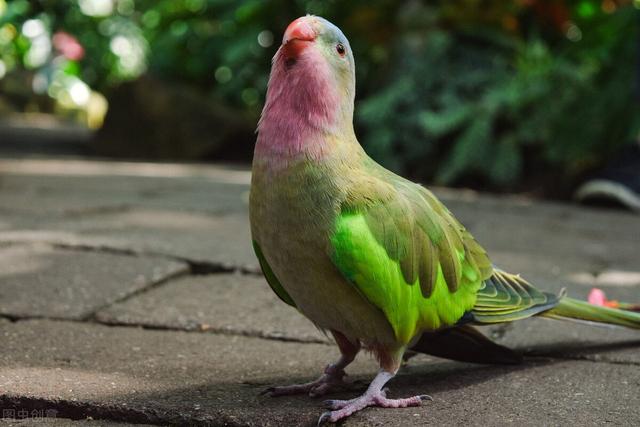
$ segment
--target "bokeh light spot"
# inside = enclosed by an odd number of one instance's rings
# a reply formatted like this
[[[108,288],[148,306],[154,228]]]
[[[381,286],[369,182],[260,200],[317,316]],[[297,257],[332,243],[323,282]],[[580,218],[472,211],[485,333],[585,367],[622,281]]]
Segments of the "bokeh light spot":
[[[215,78],[218,82],[223,84],[228,82],[231,80],[233,75],[232,71],[229,67],[225,66],[220,66],[222,67],[217,68],[215,72]]]
[[[153,28],[157,27],[160,22],[161,18],[161,17],[160,13],[156,10],[152,9],[144,13],[142,17],[142,21],[143,25],[149,28]]]
[[[91,91],[87,85],[83,81],[77,80],[70,85],[69,90],[69,94],[71,98],[74,103],[79,106],[84,106],[88,103]]]
[[[582,32],[578,26],[573,23],[569,23],[566,28],[566,36],[570,41],[574,42],[578,42],[583,39],[582,38]]]
[[[113,0],[79,0],[78,4],[79,4],[81,12],[87,16],[102,17],[111,15],[113,12],[114,4]]]
[[[188,10],[194,13],[196,13],[201,11],[205,8],[205,4],[204,0],[187,0],[185,5]]]
[[[116,8],[119,14],[126,16],[128,16],[132,14],[135,10],[135,4],[133,0],[118,0]]]
[[[241,96],[242,100],[248,105],[252,106],[256,104],[257,104],[259,95],[257,90],[256,89],[251,87],[252,88],[247,88],[242,91]]]
[[[274,38],[272,32],[268,30],[262,30],[257,37],[258,43],[261,47],[266,48],[272,46]]]
[[[592,1],[583,1],[578,5],[577,9],[578,15],[583,18],[590,18],[594,16],[596,12],[596,8]]]
[[[45,34],[46,30],[44,24],[41,20],[37,19],[30,19],[25,21],[22,27],[22,32],[25,37],[33,39]]]
[[[114,54],[123,57],[131,55],[133,48],[132,50],[131,42],[125,37],[120,35],[113,38],[110,43],[110,48]]]
[[[176,37],[180,37],[184,35],[188,30],[189,26],[188,25],[185,21],[177,21],[173,23],[172,24],[170,30],[172,35]]]

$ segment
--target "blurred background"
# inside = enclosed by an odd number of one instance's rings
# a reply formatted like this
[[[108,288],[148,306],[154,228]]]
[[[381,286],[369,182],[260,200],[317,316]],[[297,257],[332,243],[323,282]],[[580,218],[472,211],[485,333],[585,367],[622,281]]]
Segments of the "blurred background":
[[[640,121],[638,58],[640,54],[640,0],[445,0],[439,1],[161,0],[0,0],[0,145],[5,156],[24,152],[35,146],[39,152],[160,161],[219,162],[249,164],[255,138],[254,132],[266,91],[270,62],[288,22],[305,13],[320,14],[340,26],[352,43],[357,65],[356,128],[361,141],[372,157],[393,170],[423,182],[501,192],[522,192],[554,198],[568,198],[583,179],[609,162],[637,138]]]

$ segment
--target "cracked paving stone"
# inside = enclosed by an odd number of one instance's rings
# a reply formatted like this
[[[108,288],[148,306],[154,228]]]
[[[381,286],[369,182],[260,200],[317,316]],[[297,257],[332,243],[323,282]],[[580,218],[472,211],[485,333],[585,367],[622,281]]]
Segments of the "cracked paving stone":
[[[338,351],[325,345],[284,342],[247,337],[104,326],[96,324],[43,320],[0,324],[3,345],[0,349],[0,406],[11,399],[29,402],[39,399],[63,409],[72,401],[78,418],[83,411],[92,417],[121,421],[156,423],[273,426],[311,426],[322,411],[321,400],[303,396],[274,398],[258,396],[258,392],[268,385],[311,380]],[[428,393],[435,399],[420,407],[394,410],[371,408],[353,416],[344,426],[400,425],[407,426],[438,425],[561,425],[569,420],[576,425],[599,425],[605,423],[637,426],[640,422],[640,372],[636,366],[569,360],[529,360],[524,365],[507,367],[474,365],[440,361],[418,356],[388,385],[392,397]],[[351,370],[352,378],[369,380],[376,372],[376,364],[365,356],[360,356]],[[330,395],[334,398],[352,397],[356,392],[341,392]],[[62,410],[58,417],[67,417]]]
[[[109,246],[174,256],[198,262],[217,264],[228,268],[241,267],[257,271],[259,265],[251,247],[248,213],[219,216],[205,215],[200,213],[163,211],[136,211],[110,214],[87,222],[76,222],[72,227],[82,239],[103,242]]]
[[[140,325],[178,329],[189,329],[204,330],[314,342],[328,342],[328,338],[314,327],[312,323],[302,316],[298,311],[279,300],[262,277],[236,274],[214,274],[177,278],[149,291],[107,308],[97,313],[97,319],[105,323]]]
[[[89,217],[85,216],[59,223],[52,226],[45,224],[41,228],[17,229],[0,232],[0,242],[44,242],[63,245],[118,249],[137,253],[169,256],[229,268],[242,268],[253,271],[259,271],[258,263],[252,250],[248,216],[247,213],[214,216],[206,213],[163,210],[128,210]]]
[[[35,245],[19,245],[0,248],[0,314],[13,317],[49,317],[73,319],[81,319],[101,308],[169,277],[188,271],[186,264],[158,258],[127,256],[97,252],[59,249],[37,244]]]

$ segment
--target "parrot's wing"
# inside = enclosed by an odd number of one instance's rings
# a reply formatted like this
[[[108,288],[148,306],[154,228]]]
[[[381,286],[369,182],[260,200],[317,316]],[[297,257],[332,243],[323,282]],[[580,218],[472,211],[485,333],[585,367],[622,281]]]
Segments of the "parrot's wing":
[[[288,294],[283,287],[273,272],[262,252],[261,248],[255,240],[253,242],[254,251],[258,259],[260,266],[267,281],[271,288],[282,301],[296,308],[296,306],[292,298]]]
[[[492,276],[493,268],[485,252],[444,206],[425,188],[390,174],[380,178],[370,175],[356,185],[343,203],[331,239],[331,258],[342,274],[374,305],[383,311],[391,325],[398,340],[407,343],[418,332],[453,325],[474,306],[477,291],[483,281]]]
[[[529,317],[551,309],[557,305],[561,297],[551,293],[540,291],[518,275],[510,274],[495,268],[493,276],[484,281],[478,292],[478,298],[472,311],[466,316],[467,320],[479,324],[487,324],[508,322]]]

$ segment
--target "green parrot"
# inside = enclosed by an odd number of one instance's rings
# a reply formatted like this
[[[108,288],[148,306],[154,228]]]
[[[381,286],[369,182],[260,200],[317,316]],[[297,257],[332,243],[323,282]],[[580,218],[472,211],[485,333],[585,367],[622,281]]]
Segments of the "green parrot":
[[[373,352],[381,368],[363,395],[351,400],[327,400],[330,411],[321,415],[319,423],[336,422],[368,406],[392,408],[420,405],[427,395],[396,399],[387,398],[384,385],[396,374],[407,351],[419,351],[463,361],[517,363],[518,354],[491,342],[471,326],[508,322],[536,315],[640,328],[640,314],[602,307],[537,290],[525,280],[495,267],[482,247],[429,190],[388,171],[368,157],[356,139],[353,126],[355,86],[355,64],[349,42],[339,28],[319,16],[304,16],[293,21],[285,31],[283,42],[274,57],[264,109],[259,122],[253,162],[250,201],[250,220],[254,249],[268,283],[281,300],[296,308],[319,328],[333,335],[342,356],[327,367],[317,380],[303,384],[269,388],[270,395],[305,393],[317,397],[343,384],[344,370],[362,348]]]

